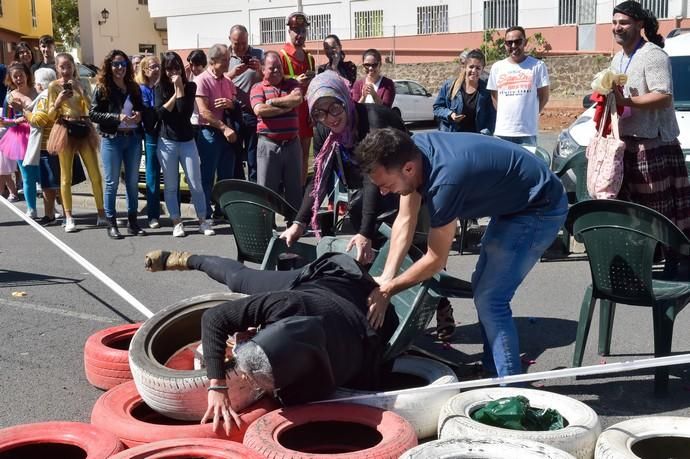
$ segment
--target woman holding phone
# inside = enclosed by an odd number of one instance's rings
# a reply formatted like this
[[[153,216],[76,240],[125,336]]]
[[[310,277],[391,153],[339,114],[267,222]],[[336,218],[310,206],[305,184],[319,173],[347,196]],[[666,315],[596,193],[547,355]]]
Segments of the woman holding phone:
[[[486,82],[480,78],[485,66],[485,57],[480,50],[476,49],[467,53],[460,63],[461,65],[458,77],[447,80],[442,86],[433,107],[434,115],[439,124],[439,130],[450,132],[475,132],[491,135],[494,130],[496,118],[496,111],[493,105],[490,92],[486,87]]]

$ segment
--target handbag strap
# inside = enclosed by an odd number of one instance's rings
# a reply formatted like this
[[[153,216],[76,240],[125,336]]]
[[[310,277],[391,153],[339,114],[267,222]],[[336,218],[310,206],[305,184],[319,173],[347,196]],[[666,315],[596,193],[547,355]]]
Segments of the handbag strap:
[[[606,102],[605,102],[603,115],[600,120],[597,136],[600,138],[603,137],[603,133],[606,122],[608,118],[610,106],[611,93],[610,95],[607,95]]]
[[[620,140],[619,121],[615,99],[615,95],[614,97],[613,94],[609,94],[607,101],[611,100],[611,131],[613,136],[616,140]]]

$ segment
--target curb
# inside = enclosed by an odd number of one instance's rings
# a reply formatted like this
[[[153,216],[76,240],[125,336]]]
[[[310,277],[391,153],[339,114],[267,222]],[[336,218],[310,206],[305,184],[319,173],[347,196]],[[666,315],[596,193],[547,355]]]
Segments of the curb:
[[[95,212],[96,208],[95,201],[91,193],[77,193],[73,192],[72,198],[73,204],[73,210],[80,209],[88,209]],[[192,204],[186,203],[180,203],[180,209],[181,217],[185,219],[197,219],[196,212]],[[116,210],[118,214],[127,212],[127,208],[125,196],[118,194],[116,200]],[[146,216],[146,200],[138,198],[138,216]],[[165,203],[161,200],[161,217],[165,217],[169,215]]]

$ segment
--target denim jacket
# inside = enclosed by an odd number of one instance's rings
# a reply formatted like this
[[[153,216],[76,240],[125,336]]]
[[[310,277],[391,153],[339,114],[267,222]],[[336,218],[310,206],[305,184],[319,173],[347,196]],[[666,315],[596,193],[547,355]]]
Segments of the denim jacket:
[[[439,125],[439,130],[449,132],[458,132],[458,124],[450,120],[450,115],[453,111],[458,114],[462,113],[463,105],[462,91],[458,91],[455,98],[451,99],[451,93],[453,84],[457,78],[453,78],[444,82],[440,89],[433,107],[433,113]],[[495,128],[496,116],[496,111],[493,105],[490,91],[486,89],[486,81],[480,80],[476,111],[476,128],[478,133],[486,129],[488,134],[492,134]]]

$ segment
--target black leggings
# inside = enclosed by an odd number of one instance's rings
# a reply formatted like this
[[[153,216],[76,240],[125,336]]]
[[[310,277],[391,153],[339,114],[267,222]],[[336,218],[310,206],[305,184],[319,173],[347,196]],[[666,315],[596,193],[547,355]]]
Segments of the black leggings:
[[[277,271],[259,270],[247,267],[243,264],[235,260],[216,256],[198,255],[191,255],[187,261],[188,268],[205,272],[208,276],[220,283],[224,284],[233,292],[248,294],[262,293],[272,291],[288,290],[302,270],[298,269],[284,271]]]

